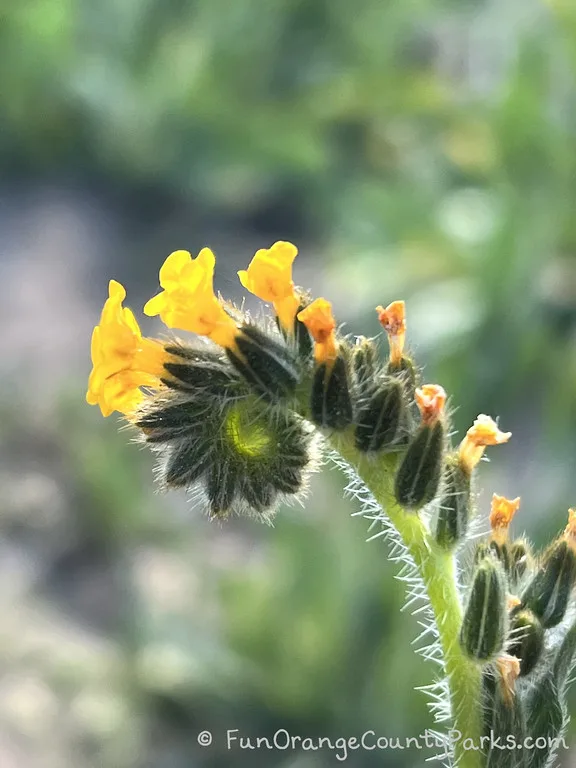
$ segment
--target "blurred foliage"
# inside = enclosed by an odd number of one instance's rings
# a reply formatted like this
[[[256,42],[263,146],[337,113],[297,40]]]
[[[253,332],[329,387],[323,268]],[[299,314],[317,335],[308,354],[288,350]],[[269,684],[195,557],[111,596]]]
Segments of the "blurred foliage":
[[[405,737],[424,730],[428,723],[424,697],[415,695],[413,687],[425,682],[429,673],[423,661],[412,658],[413,617],[401,613],[401,589],[391,589],[395,568],[382,560],[382,544],[365,545],[362,521],[350,517],[350,504],[341,500],[341,476],[319,486],[323,501],[312,510],[284,510],[274,530],[232,522],[225,532],[167,505],[160,505],[151,493],[149,473],[123,435],[111,437],[104,423],[83,412],[70,421],[75,406],[68,401],[55,423],[33,425],[34,441],[52,457],[39,473],[28,445],[32,436],[15,429],[6,413],[0,452],[5,462],[5,483],[19,482],[18,493],[5,504],[1,523],[4,541],[25,551],[34,571],[26,586],[42,609],[23,635],[29,606],[11,604],[2,641],[5,674],[18,693],[0,689],[3,726],[15,741],[41,737],[62,717],[68,723],[50,743],[39,743],[46,766],[66,765],[77,749],[85,765],[115,768],[122,766],[184,766],[202,758],[201,765],[293,765],[283,753],[226,751],[226,729],[236,728],[246,737],[270,736],[281,727],[296,735],[337,739],[372,729],[383,735]],[[411,765],[408,751],[402,757],[363,753],[353,765]],[[203,752],[196,744],[197,733],[207,727],[214,733],[214,747]],[[47,513],[45,488],[53,484],[53,513]],[[329,752],[305,764],[313,766],[331,765]],[[19,500],[27,496],[27,515],[20,514]],[[59,437],[64,425],[68,434],[65,443]],[[20,699],[39,701],[18,706]],[[37,719],[44,723],[38,735]]]
[[[480,410],[500,415],[515,439],[490,476],[500,492],[523,495],[526,525],[537,538],[551,538],[576,494],[572,465],[576,447],[576,11],[571,0],[361,0],[353,5],[345,0],[138,0],[6,0],[0,9],[1,83],[0,158],[4,178],[30,184],[62,178],[79,188],[99,186],[113,205],[124,195],[141,201],[138,245],[160,239],[148,226],[160,199],[168,212],[160,223],[175,223],[194,239],[210,228],[227,233],[235,244],[290,237],[302,245],[301,268],[356,332],[377,333],[372,306],[403,296],[408,302],[411,341],[419,362],[454,395],[455,425],[461,432]],[[388,736],[417,735],[431,722],[413,687],[428,682],[433,671],[413,656],[414,618],[399,612],[403,593],[379,543],[365,544],[363,521],[352,519],[337,474],[316,482],[304,509],[283,510],[273,530],[235,522],[219,530],[178,505],[182,498],[153,496],[149,462],[110,423],[72,402],[50,403],[41,418],[28,403],[3,409],[0,435],[5,493],[0,520],[5,552],[1,595],[5,613],[2,654],[11,673],[0,687],[0,748],[24,768],[97,768],[255,765],[312,768],[335,764],[331,755],[253,752],[231,756],[219,743],[204,752],[194,743],[198,730],[237,727],[246,734],[265,735],[280,726],[300,735],[347,736],[372,728]],[[421,755],[395,751],[352,755],[349,765],[419,765]],[[139,250],[131,266],[136,281],[146,263]],[[36,745],[39,763],[34,763],[25,745]],[[74,381],[74,402],[85,383]]]

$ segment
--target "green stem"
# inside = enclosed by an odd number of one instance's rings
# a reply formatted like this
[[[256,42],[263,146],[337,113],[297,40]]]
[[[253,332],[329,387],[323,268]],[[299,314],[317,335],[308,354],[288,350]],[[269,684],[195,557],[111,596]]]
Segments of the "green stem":
[[[371,461],[354,449],[345,437],[333,441],[335,449],[353,467],[396,528],[412,557],[425,586],[438,630],[449,687],[453,729],[462,735],[454,744],[454,759],[459,768],[481,768],[483,762],[482,754],[478,749],[482,732],[481,713],[481,675],[479,667],[462,653],[458,640],[462,617],[462,608],[458,588],[455,557],[437,546],[426,526],[417,514],[407,512],[396,503],[393,494],[393,481],[396,458],[390,455]],[[463,748],[465,739],[475,746],[476,750]]]

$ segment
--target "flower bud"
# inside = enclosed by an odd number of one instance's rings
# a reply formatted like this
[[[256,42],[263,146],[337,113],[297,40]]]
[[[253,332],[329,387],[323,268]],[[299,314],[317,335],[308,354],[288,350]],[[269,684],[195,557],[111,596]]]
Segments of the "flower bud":
[[[225,358],[218,354],[174,345],[165,346],[166,352],[172,355],[172,360],[164,363],[166,374],[162,379],[163,383],[171,389],[187,393],[208,393],[221,398],[228,398],[240,395],[245,388],[241,379]]]
[[[294,323],[294,342],[298,355],[301,360],[307,360],[312,357],[313,347],[313,340],[306,326],[295,316]],[[304,305],[300,305],[297,311],[302,311],[305,307]]]
[[[380,386],[367,400],[360,408],[356,417],[357,425],[355,432],[355,442],[357,449],[363,452],[376,452],[395,443],[402,425],[405,412],[404,394],[402,385],[399,381],[389,380]]]
[[[522,762],[519,756],[503,747],[512,733],[515,737],[519,745],[526,736],[527,732],[523,697],[516,694],[516,682],[520,672],[518,659],[503,652],[492,664],[485,665],[482,671],[483,688],[481,697],[483,714],[483,730],[484,744],[488,745],[484,752],[483,763],[486,768],[521,768]]]
[[[467,656],[480,661],[490,661],[502,652],[506,636],[507,622],[506,586],[504,574],[500,563],[489,555],[479,562],[475,571],[460,634],[460,643]]]
[[[566,612],[572,591],[576,581],[576,555],[572,546],[565,538],[561,538],[552,544],[545,554],[542,563],[530,582],[522,596],[522,605],[531,610],[540,620],[545,628],[550,628],[561,622]]]
[[[355,380],[359,390],[363,393],[372,386],[377,374],[377,351],[373,341],[364,337],[358,337],[351,353],[351,366],[354,373]]]
[[[444,426],[440,420],[431,425],[424,424],[418,428],[409,445],[398,469],[395,480],[395,497],[398,503],[407,509],[416,510],[433,500],[436,496],[441,478],[445,437],[444,432]]]
[[[239,479],[235,466],[229,463],[216,463],[209,468],[205,488],[206,493],[210,507],[210,518],[226,518],[231,510],[237,494]]]
[[[509,545],[509,553],[510,567],[509,578],[512,586],[516,586],[522,582],[525,578],[534,569],[534,561],[529,542],[524,539],[517,539]]]
[[[270,337],[254,325],[244,324],[235,339],[235,346],[226,349],[228,357],[236,369],[252,387],[254,391],[268,399],[274,401],[289,396],[294,393],[299,377],[295,361],[289,349],[283,344]]]
[[[307,303],[300,303],[297,308],[292,327],[288,329],[284,327],[278,315],[276,317],[276,324],[287,344],[292,346],[300,360],[307,361],[312,357],[313,347],[313,340],[306,326],[297,318],[297,314],[305,309]]]
[[[488,543],[488,547],[493,556],[499,560],[506,574],[509,574],[510,568],[510,562],[509,543],[505,541],[490,540]]]
[[[541,657],[544,646],[544,630],[541,623],[532,611],[521,608],[512,612],[510,619],[510,636],[511,640],[508,647],[509,654],[519,659],[520,663],[520,675],[524,676],[529,674],[534,668]]]
[[[317,364],[313,376],[310,402],[311,420],[319,426],[330,429],[339,430],[345,429],[353,420],[353,411],[349,385],[347,360],[339,353],[333,361]]]
[[[190,487],[203,477],[214,458],[212,446],[205,436],[195,439],[182,439],[172,446],[168,453],[163,472],[163,482],[166,486],[175,487]]]
[[[474,562],[478,563],[485,557],[492,557],[497,559],[508,576],[510,565],[509,544],[507,542],[501,543],[489,539],[479,543],[476,548],[474,556]]]
[[[435,539],[442,548],[449,550],[453,548],[465,538],[471,514],[471,499],[470,476],[462,469],[457,458],[452,455],[445,462],[443,491],[435,526]]]
[[[209,430],[214,428],[218,429],[218,420],[214,421],[218,403],[211,397],[199,395],[193,399],[183,400],[178,397],[160,398],[148,402],[146,406],[140,409],[135,415],[134,424],[141,429],[146,443],[173,443],[185,438],[202,443],[209,439]]]
[[[486,541],[479,542],[474,551],[474,564],[476,565],[481,562],[484,558],[492,556],[492,552],[489,543]]]
[[[421,425],[414,435],[398,469],[395,480],[395,496],[398,503],[408,509],[417,509],[429,502],[435,497],[438,490],[442,472],[445,437],[444,434],[443,411],[447,395],[441,386],[435,385],[425,385],[416,390],[415,397],[421,416]]]
[[[396,378],[401,381],[404,385],[406,393],[409,399],[413,398],[415,394],[417,379],[416,369],[411,359],[404,355],[397,361],[390,360],[386,367],[386,371],[389,376]]]

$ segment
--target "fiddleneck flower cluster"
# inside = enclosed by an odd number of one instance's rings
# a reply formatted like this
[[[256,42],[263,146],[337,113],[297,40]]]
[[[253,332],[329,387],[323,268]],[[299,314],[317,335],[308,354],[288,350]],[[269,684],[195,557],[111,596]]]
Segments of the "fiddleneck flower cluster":
[[[159,271],[160,292],[144,304],[144,315],[159,316],[166,326],[204,337],[204,344],[144,338],[133,312],[124,306],[125,288],[114,280],[92,339],[92,367],[86,401],[99,407],[105,417],[118,410],[161,457],[161,480],[165,486],[203,486],[213,516],[224,516],[234,509],[268,513],[281,496],[296,495],[304,489],[306,476],[316,465],[317,434],[351,436],[356,450],[371,460],[393,453],[400,457],[395,487],[398,502],[414,512],[432,501],[451,475],[444,466],[447,445],[445,391],[437,385],[418,383],[418,370],[405,351],[406,315],[403,300],[377,307],[377,317],[388,338],[389,358],[381,362],[375,340],[340,337],[330,301],[322,297],[314,299],[294,284],[292,271],[298,248],[283,240],[256,252],[247,268],[237,272],[242,286],[272,307],[274,322],[263,327],[215,294],[213,284],[216,259],[210,248],[203,248],[196,257],[181,249],[170,254]],[[509,439],[488,417],[481,415],[459,448],[458,461],[464,473],[470,476],[486,446]]]
[[[439,385],[421,382],[421,373],[406,348],[406,307],[402,300],[375,309],[386,338],[386,354],[381,354],[381,340],[342,336],[327,298],[313,298],[293,283],[292,268],[298,250],[291,243],[281,242],[257,251],[247,268],[238,273],[242,286],[272,307],[272,316],[261,324],[214,293],[215,256],[207,247],[194,258],[182,249],[170,254],[159,271],[160,292],[144,305],[144,314],[159,317],[169,329],[179,329],[203,338],[186,341],[173,337],[163,341],[144,337],[131,310],[123,306],[126,290],[114,279],[92,338],[92,371],[88,381],[87,403],[99,406],[104,417],[118,410],[159,458],[158,480],[164,488],[201,489],[212,518],[224,519],[234,512],[269,519],[279,501],[302,495],[323,445],[329,444],[357,473],[377,499],[403,541],[429,595],[446,663],[455,726],[480,727],[473,707],[480,709],[487,725],[520,728],[537,686],[522,687],[521,678],[541,674],[559,628],[573,609],[576,580],[576,511],[570,510],[567,527],[542,555],[534,555],[527,539],[511,537],[511,525],[521,501],[493,494],[489,532],[477,544],[464,590],[453,557],[470,537],[476,510],[475,476],[487,447],[506,443],[510,438],[489,415],[480,414],[458,446],[452,443],[446,391]],[[546,712],[558,704],[558,675],[546,689],[548,698],[537,712]]]

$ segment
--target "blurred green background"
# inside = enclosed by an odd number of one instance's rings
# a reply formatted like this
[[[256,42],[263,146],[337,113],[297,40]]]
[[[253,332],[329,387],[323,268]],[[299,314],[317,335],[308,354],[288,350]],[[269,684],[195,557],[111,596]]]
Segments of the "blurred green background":
[[[563,526],[567,508],[576,498],[576,7],[570,0],[267,0],[4,0],[0,7],[0,274],[2,289],[0,432],[0,765],[4,768],[320,768],[340,764],[332,752],[226,750],[226,729],[263,737],[282,727],[298,736],[350,737],[371,729],[384,736],[415,736],[432,725],[424,696],[412,688],[430,682],[437,670],[412,653],[418,618],[399,612],[404,597],[383,542],[365,543],[367,522],[349,516],[359,507],[342,498],[345,481],[334,469],[315,477],[306,505],[281,510],[274,528],[237,520],[223,526],[209,524],[183,494],[154,494],[151,457],[84,403],[90,340],[111,276],[123,282],[136,312],[157,289],[157,270],[170,251],[211,246],[219,256],[217,285],[229,298],[242,298],[235,274],[259,248],[285,238],[300,246],[295,280],[332,299],[338,319],[353,333],[377,334],[374,305],[406,298],[410,343],[429,380],[440,382],[451,394],[455,427],[461,435],[479,411],[497,415],[514,440],[482,468],[481,509],[486,513],[492,491],[524,498],[516,526],[541,545]],[[345,764],[359,768],[421,766],[430,752],[351,752]],[[197,734],[207,728],[215,735],[210,749],[197,746]],[[145,332],[159,330],[146,319]]]

